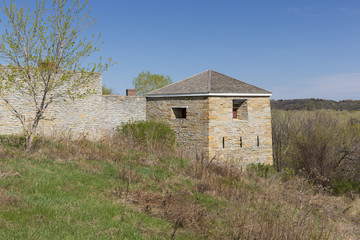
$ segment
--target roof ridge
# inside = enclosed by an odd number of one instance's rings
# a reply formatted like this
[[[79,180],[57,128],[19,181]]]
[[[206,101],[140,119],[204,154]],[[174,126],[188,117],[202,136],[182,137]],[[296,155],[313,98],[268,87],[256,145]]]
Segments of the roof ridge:
[[[232,79],[240,82],[249,86],[262,90],[269,92],[269,91],[262,88],[258,87],[254,85],[243,81],[232,77],[219,72],[213,71],[214,72],[221,75]]]
[[[215,94],[214,96],[218,94],[227,95],[239,94],[242,96],[245,94],[249,94],[249,96],[260,96],[264,95],[268,96],[271,92],[229,76],[209,69],[205,71],[177,82],[171,84],[159,89],[152,91],[146,95],[150,97],[156,95],[167,95],[186,94]]]
[[[165,86],[162,87],[154,90],[146,94],[147,95],[152,92],[155,91],[157,91],[163,88],[168,87],[173,85],[184,81],[188,79],[196,76],[202,73],[204,72],[202,72],[197,74],[196,74],[192,76],[181,80],[177,82],[174,82]]]
[[[161,89],[166,88],[173,85],[184,81],[194,77],[201,74],[205,73],[207,71],[202,71],[204,72],[201,72],[187,78],[181,80],[177,82],[174,82],[170,84],[160,88],[152,91],[146,94],[147,95],[152,92],[155,91],[157,91]]]

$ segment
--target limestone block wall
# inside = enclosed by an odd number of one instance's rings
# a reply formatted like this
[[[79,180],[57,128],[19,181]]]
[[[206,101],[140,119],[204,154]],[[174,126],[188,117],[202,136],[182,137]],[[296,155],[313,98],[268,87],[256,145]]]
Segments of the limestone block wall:
[[[272,155],[271,118],[269,97],[249,97],[245,98],[235,97],[209,97],[209,154],[210,158],[215,157],[215,161],[222,161],[239,166],[243,166],[252,163],[262,163],[273,164]],[[246,99],[247,109],[247,120],[233,119],[233,99]]]
[[[146,101],[145,97],[135,96],[130,96],[108,95],[103,95],[102,98],[101,110],[102,114],[101,120],[99,123],[99,129],[102,129],[106,131],[113,131],[113,129],[125,122],[131,121],[135,121],[146,120]]]
[[[10,111],[10,106],[9,108],[1,98],[0,100],[0,133],[3,134],[14,134],[18,133],[22,131],[22,126],[20,122]],[[16,108],[17,109],[25,114],[28,119],[29,115],[29,114],[33,108],[29,103],[29,99],[27,99],[21,96],[22,95],[18,93],[14,93],[10,96],[7,96],[10,102],[14,104]]]
[[[43,135],[50,135],[52,134],[77,137],[82,136],[88,137],[92,139],[102,134],[102,129],[99,128],[99,123],[101,122],[102,118],[101,110],[102,108],[101,96],[93,95],[95,96],[89,96],[83,99],[79,99],[72,101],[64,103],[58,103],[50,106],[49,110],[46,115],[51,120],[46,120],[42,121],[41,127],[38,132]]]
[[[82,99],[79,99],[56,102],[50,105],[45,115],[45,119],[40,122],[39,129],[39,134],[46,135],[56,135],[71,136],[75,137],[84,136],[94,139],[101,137],[105,134],[110,133],[124,122],[131,120],[145,120],[146,116],[146,101],[144,97],[110,96],[102,96],[102,79],[101,74],[94,74],[94,82],[96,90],[96,94],[88,96]],[[18,134],[22,133],[22,126],[19,120],[12,115],[4,101],[0,98],[0,134]],[[17,110],[24,114],[29,121],[33,117],[34,107],[31,100],[18,92],[11,92],[7,97]]]
[[[164,97],[162,98],[147,98],[147,104],[146,111],[147,119],[153,119],[162,120],[170,124],[177,134],[177,140],[180,145],[193,152],[197,152],[202,151],[208,159],[214,158],[215,161],[237,166],[241,167],[251,163],[259,163],[272,164],[272,147],[271,124],[270,102],[269,97],[250,97],[246,98],[234,97],[186,97],[168,98]],[[246,100],[246,107],[247,115],[246,120],[236,119],[233,118],[233,99]],[[176,118],[172,108],[183,108],[186,107],[186,118]]]
[[[176,132],[178,144],[194,154],[197,152],[200,153],[206,153],[208,148],[208,111],[209,107],[207,97],[173,97],[169,98],[163,97],[165,98],[147,98],[147,111],[146,109],[147,119],[161,120],[167,122]],[[176,118],[172,108],[174,107],[186,107],[186,119],[182,118]]]
[[[149,98],[134,96],[102,96],[102,79],[101,74],[94,74],[94,82],[97,94],[87,96],[83,99],[69,100],[56,102],[50,105],[39,127],[39,134],[46,135],[59,135],[76,137],[85,136],[95,140],[105,134],[113,133],[115,128],[125,122],[149,119],[161,120],[167,122],[175,130],[178,144],[193,154],[203,153],[207,159],[215,157],[215,161],[224,162],[240,166],[246,165],[253,162],[272,164],[272,148],[270,104],[269,97],[249,97],[245,98],[235,97],[173,97]],[[22,133],[22,126],[19,120],[12,115],[4,101],[0,97],[0,134],[17,134]],[[35,111],[31,100],[18,92],[9,92],[6,99],[30,121]],[[246,100],[246,104],[242,105],[240,113],[242,117],[233,119],[233,100]],[[180,110],[186,110],[186,118],[177,118],[176,114],[183,114]]]

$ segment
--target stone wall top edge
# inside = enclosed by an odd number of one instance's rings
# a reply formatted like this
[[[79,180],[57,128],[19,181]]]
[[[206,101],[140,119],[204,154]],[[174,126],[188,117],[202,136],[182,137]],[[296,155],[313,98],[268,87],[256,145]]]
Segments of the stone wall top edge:
[[[98,77],[101,77],[102,75],[102,73],[100,72],[93,72],[94,75]],[[0,69],[5,70],[3,69],[8,69],[8,66],[6,65],[1,65],[0,63]],[[82,71],[75,71],[76,73],[80,73]],[[60,70],[60,72],[67,71],[65,70]],[[72,70],[67,70],[70,71]]]
[[[145,97],[141,96],[133,96],[117,95],[101,95],[102,97],[107,98],[120,98],[135,99],[144,99],[145,101]]]

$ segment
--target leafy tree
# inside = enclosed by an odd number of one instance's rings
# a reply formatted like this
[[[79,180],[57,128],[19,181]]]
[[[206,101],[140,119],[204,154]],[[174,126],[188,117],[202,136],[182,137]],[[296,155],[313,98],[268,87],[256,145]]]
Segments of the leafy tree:
[[[0,50],[0,59],[8,65],[0,69],[0,96],[16,118],[21,122],[26,139],[27,149],[31,148],[38,129],[39,122],[45,118],[45,114],[50,105],[56,102],[83,97],[96,92],[93,77],[96,71],[102,72],[112,65],[111,59],[107,60],[105,64],[101,64],[101,59],[96,63],[92,62],[87,65],[82,64],[89,56],[99,51],[102,43],[98,43],[100,36],[86,37],[87,30],[96,23],[96,19],[89,16],[91,8],[88,4],[88,0],[83,1],[79,0],[38,0],[33,10],[25,4],[25,7],[18,8],[13,0],[8,1],[4,1],[0,9],[3,18],[2,22],[5,27],[5,32],[1,35]],[[31,111],[30,116],[21,110],[10,96],[17,92],[32,105],[32,109],[26,109],[27,112]]]
[[[114,93],[114,89],[112,88],[106,87],[104,84],[102,87],[102,95],[113,95]]]
[[[138,92],[138,95],[143,96],[144,96],[149,92],[167,85],[172,83],[172,80],[170,76],[166,76],[157,74],[151,74],[150,71],[145,71],[147,72],[142,71],[137,77],[133,79],[133,84],[135,88]]]

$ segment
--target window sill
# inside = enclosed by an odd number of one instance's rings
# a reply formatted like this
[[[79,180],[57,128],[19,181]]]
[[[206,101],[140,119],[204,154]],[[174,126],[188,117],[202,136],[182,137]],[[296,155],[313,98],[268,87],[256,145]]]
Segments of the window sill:
[[[247,119],[233,119],[235,118],[231,119],[234,121],[242,122],[246,122],[249,120]]]

